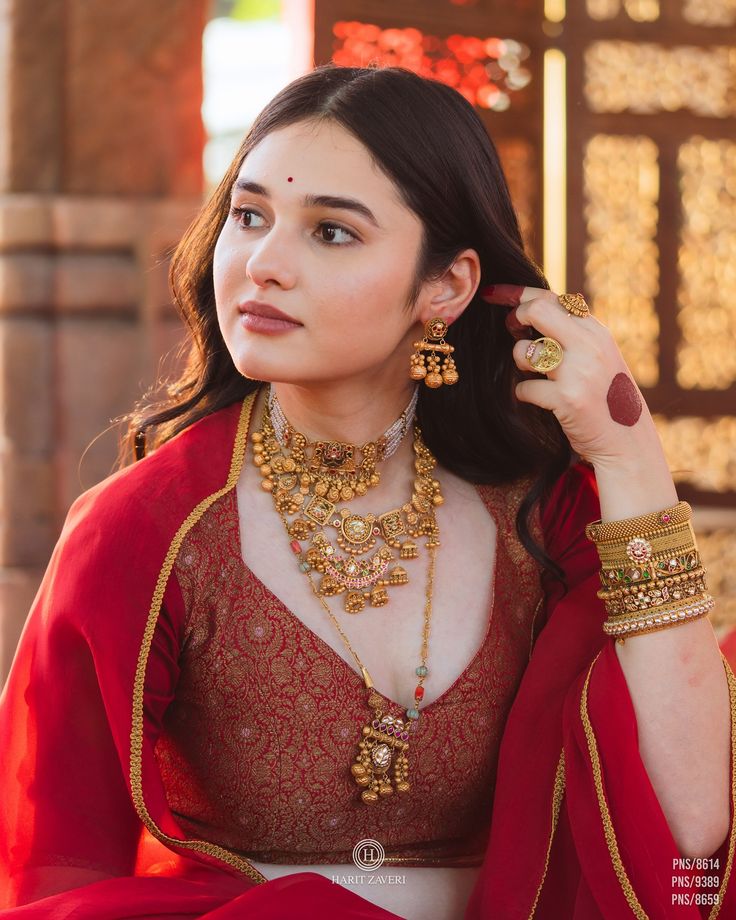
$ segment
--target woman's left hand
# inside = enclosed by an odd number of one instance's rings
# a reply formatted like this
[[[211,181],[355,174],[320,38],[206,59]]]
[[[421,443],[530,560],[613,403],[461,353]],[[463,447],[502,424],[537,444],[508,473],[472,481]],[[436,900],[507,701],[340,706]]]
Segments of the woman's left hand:
[[[511,307],[506,319],[507,329],[517,340],[512,349],[516,365],[523,371],[537,374],[525,353],[535,335],[530,327],[558,341],[563,350],[563,361],[541,379],[528,379],[517,384],[515,392],[520,401],[532,403],[554,412],[574,450],[592,463],[608,465],[630,457],[641,445],[641,434],[649,444],[651,436],[659,445],[658,435],[646,404],[608,328],[592,315],[580,317],[568,312],[551,290],[501,284],[488,287],[479,292],[488,303]],[[537,344],[534,358],[542,347]]]

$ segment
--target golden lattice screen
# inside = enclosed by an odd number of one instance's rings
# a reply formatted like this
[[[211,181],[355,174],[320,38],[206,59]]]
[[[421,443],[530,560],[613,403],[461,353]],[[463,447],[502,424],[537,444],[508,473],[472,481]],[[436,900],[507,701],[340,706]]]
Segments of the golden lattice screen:
[[[553,244],[563,251],[555,276],[567,289],[583,291],[596,315],[611,327],[655,417],[681,497],[712,513],[700,530],[701,549],[710,563],[711,587],[720,600],[714,622],[736,625],[736,295],[736,0],[516,0],[404,0],[400,3],[381,0],[316,0],[315,61],[362,65],[372,61],[404,66],[453,85],[475,105],[499,149],[528,246],[539,262]],[[547,59],[555,53],[561,62],[559,92],[567,102],[551,112]],[[552,169],[553,144],[561,145],[562,172]]]
[[[731,294],[736,280],[736,6],[731,0],[588,0],[570,5],[561,45],[568,59],[570,198],[581,206],[570,209],[570,273],[581,280],[596,315],[611,326],[654,414],[682,497],[704,506],[736,507],[736,301]]]

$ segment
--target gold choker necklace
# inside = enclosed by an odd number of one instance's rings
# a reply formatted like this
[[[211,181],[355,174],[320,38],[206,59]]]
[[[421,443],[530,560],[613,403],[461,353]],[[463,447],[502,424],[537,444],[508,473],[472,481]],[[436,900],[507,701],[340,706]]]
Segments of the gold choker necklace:
[[[414,390],[410,402],[396,421],[377,440],[368,442],[360,447],[346,442],[322,440],[312,442],[293,428],[284,415],[273,388],[269,387],[267,400],[273,433],[280,446],[291,451],[294,459],[308,474],[317,494],[326,497],[332,502],[340,500],[348,501],[356,495],[365,495],[369,488],[377,486],[380,481],[380,472],[376,469],[377,464],[393,455],[411,426],[414,419],[418,397],[418,386]]]

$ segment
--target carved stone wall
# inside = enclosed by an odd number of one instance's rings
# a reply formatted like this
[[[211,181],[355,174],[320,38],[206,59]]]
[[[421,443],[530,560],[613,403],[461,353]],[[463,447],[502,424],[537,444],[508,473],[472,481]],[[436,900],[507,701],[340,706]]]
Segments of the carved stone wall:
[[[202,202],[201,41],[207,3],[203,0],[67,0],[63,3],[0,0],[0,463],[0,683],[8,669],[19,634],[71,500],[112,471],[117,451],[116,433],[109,429],[81,456],[114,417],[129,410],[156,375],[160,357],[178,341],[181,325],[170,303],[166,281],[168,256]]]

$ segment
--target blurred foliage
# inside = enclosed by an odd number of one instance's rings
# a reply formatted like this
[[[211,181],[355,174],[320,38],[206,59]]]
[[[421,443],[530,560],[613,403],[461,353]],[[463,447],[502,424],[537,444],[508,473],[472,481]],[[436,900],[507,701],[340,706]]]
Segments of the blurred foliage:
[[[278,18],[280,14],[280,0],[214,0],[211,6],[211,18],[225,17],[241,21],[252,21]]]

